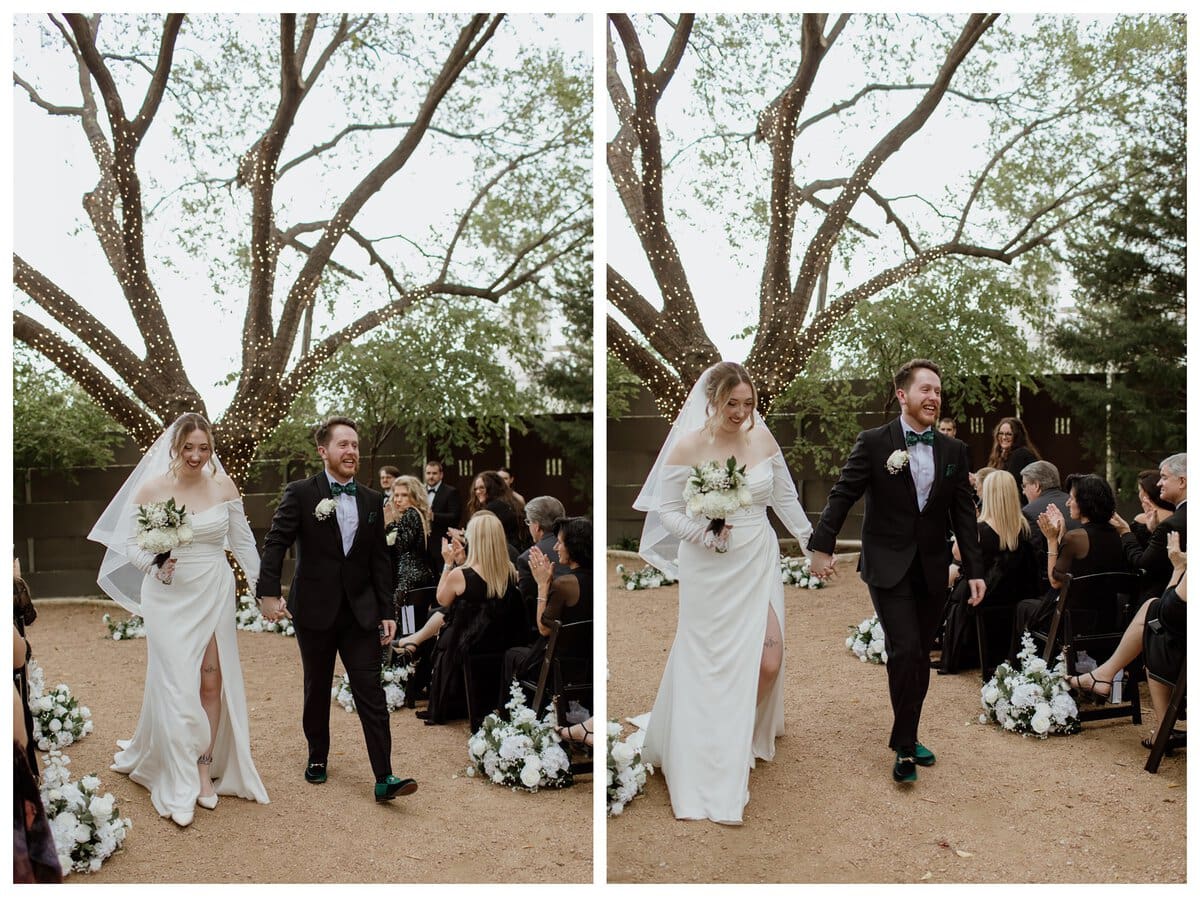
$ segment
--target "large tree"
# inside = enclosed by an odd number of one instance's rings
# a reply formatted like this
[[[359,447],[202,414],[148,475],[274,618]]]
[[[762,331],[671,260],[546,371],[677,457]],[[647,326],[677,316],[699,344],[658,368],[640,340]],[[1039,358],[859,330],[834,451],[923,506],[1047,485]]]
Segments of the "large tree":
[[[690,216],[708,214],[726,224],[726,237],[760,268],[753,342],[746,361],[768,406],[801,373],[835,326],[859,304],[947,258],[980,259],[1005,264],[1052,244],[1059,234],[1109,203],[1115,185],[1142,175],[1126,150],[1139,134],[1138,106],[1155,86],[1152,61],[1166,50],[1181,53],[1184,29],[1176,19],[1124,19],[1091,25],[1066,17],[1033,20],[984,15],[934,16],[805,16],[609,17],[607,87],[617,127],[606,148],[612,186],[639,248],[638,257],[610,257],[607,282],[609,347],[646,385],[666,413],[676,410],[698,373],[721,357],[701,318],[707,302],[699,302],[678,239]],[[915,156],[927,161],[923,185],[887,181],[887,163]],[[832,145],[843,152],[826,170],[813,161]],[[954,170],[958,162],[978,159],[969,170]],[[936,126],[938,145],[923,139]]]
[[[243,309],[237,392],[216,424],[224,461],[235,477],[244,474],[256,448],[337,350],[419,302],[502,301],[536,281],[565,258],[590,251],[590,66],[580,56],[511,34],[537,25],[530,19],[515,25],[503,15],[393,17],[337,15],[107,17],[64,14],[43,21],[39,59],[57,52],[73,74],[76,97],[63,96],[61,83],[26,75],[35,61],[18,53],[13,83],[48,116],[73,121],[96,166],[95,186],[82,197],[85,216],[135,326],[136,339],[123,339],[91,294],[59,285],[71,257],[16,243],[14,336],[55,362],[144,447],[179,412],[207,408],[186,370],[167,312],[199,294]],[[210,266],[207,286],[171,282],[178,248]],[[421,179],[446,179],[444,209],[406,209]],[[514,49],[503,57],[491,51],[505,30]],[[52,140],[45,134],[18,133],[17,140]],[[17,208],[17,222],[34,210]]]
[[[1150,135],[1156,140],[1144,150],[1152,177],[1119,190],[1114,207],[1090,229],[1071,242],[1068,257],[1076,283],[1074,313],[1052,327],[1051,342],[1062,354],[1066,371],[1093,375],[1082,379],[1055,377],[1047,382],[1053,394],[1072,408],[1076,419],[1095,423],[1080,430],[1080,438],[1088,455],[1113,478],[1115,486],[1132,496],[1140,468],[1156,467],[1166,455],[1186,449],[1186,251],[1187,145],[1186,118],[1179,114],[1186,95],[1186,69],[1182,57],[1161,71],[1161,81],[1168,89],[1167,100],[1151,118]]]

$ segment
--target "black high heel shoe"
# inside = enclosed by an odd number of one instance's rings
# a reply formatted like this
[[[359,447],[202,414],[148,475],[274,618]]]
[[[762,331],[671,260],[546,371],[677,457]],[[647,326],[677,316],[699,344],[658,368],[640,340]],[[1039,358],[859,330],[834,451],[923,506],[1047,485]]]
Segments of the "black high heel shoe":
[[[1069,686],[1084,695],[1090,696],[1090,699],[1098,703],[1107,703],[1111,695],[1114,682],[1107,680],[1100,680],[1090,671],[1078,675],[1066,677]],[[1096,687],[1099,683],[1109,686],[1109,692],[1100,692]],[[1090,680],[1090,685],[1084,686],[1081,681],[1086,675]]]

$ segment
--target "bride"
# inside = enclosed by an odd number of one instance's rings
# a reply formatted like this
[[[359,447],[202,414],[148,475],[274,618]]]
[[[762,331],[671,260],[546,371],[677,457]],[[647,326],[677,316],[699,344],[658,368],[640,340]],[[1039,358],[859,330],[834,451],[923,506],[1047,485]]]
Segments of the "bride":
[[[634,507],[647,512],[639,553],[644,559],[680,581],[678,629],[644,735],[643,758],[661,769],[668,786],[674,815],[681,819],[707,819],[726,824],[740,824],[748,795],[749,771],[757,759],[773,759],[775,738],[782,733],[783,599],[778,540],[765,512],[769,504],[803,547],[812,531],[779,448],[756,408],[757,395],[747,371],[739,364],[724,361],[708,369],[696,383],[675,422]],[[706,517],[688,517],[682,493],[693,467],[713,460],[723,467],[731,455],[744,468],[753,503],[728,517],[721,534],[729,541],[726,553],[713,550]]]
[[[211,426],[200,414],[185,413],[157,439],[100,518],[88,538],[107,545],[98,580],[104,591],[127,610],[144,618],[147,637],[146,681],[141,714],[131,741],[119,741],[112,768],[148,789],[156,812],[183,827],[192,823],[195,803],[214,810],[220,793],[268,803],[267,793],[250,757],[248,717],[235,629],[235,580],[224,551],[228,545],[248,578],[252,594],[261,564],[237,489],[215,457]],[[159,567],[155,554],[138,546],[138,506],[172,499],[185,509],[193,540],[174,549]]]

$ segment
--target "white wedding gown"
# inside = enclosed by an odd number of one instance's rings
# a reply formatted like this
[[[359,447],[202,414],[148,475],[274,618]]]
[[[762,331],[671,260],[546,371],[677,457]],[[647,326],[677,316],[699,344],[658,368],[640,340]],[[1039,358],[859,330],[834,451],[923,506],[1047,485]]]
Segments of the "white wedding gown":
[[[679,538],[679,618],[677,632],[644,735],[643,758],[661,770],[668,785],[674,815],[681,819],[709,819],[720,823],[740,824],[749,795],[749,772],[756,758],[771,761],[775,752],[775,738],[783,733],[783,668],[770,691],[755,708],[760,663],[770,607],[784,632],[784,611],[778,540],[765,512],[769,504],[803,547],[813,530],[802,508],[781,452],[746,469],[753,503],[726,520],[732,528],[729,551],[720,555],[700,543],[709,520],[685,516],[682,492],[691,468],[670,464],[663,469],[663,501],[659,510],[664,527]]]
[[[267,793],[251,759],[248,715],[236,637],[235,614],[235,580],[224,551],[227,544],[251,582],[257,581],[260,562],[240,498],[189,515],[194,541],[171,552],[177,562],[172,583],[168,585],[147,574],[141,589],[141,605],[147,633],[146,683],[141,714],[131,741],[121,741],[111,769],[125,774],[148,790],[159,815],[192,814],[201,787],[196,762],[207,748],[212,733],[199,697],[201,661],[212,636],[216,634],[222,680],[221,709],[210,769],[217,793],[269,803]],[[146,573],[153,558],[134,543],[128,547],[127,556]]]

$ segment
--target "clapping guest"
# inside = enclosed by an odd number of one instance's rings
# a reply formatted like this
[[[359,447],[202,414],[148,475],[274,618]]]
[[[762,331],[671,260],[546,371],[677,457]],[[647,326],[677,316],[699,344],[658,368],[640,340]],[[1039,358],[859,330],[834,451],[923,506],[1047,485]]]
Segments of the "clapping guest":
[[[982,602],[971,603],[965,581],[952,591],[949,602],[941,666],[942,672],[956,672],[962,665],[959,659],[964,648],[969,648],[974,639],[974,627],[966,624],[973,614],[985,614],[998,622],[985,628],[991,642],[990,634],[1000,632],[995,651],[980,659],[981,667],[990,668],[989,656],[1002,656],[1007,649],[1013,607],[1021,600],[1037,595],[1038,581],[1037,560],[1031,540],[1031,528],[1021,511],[1017,489],[1010,477],[991,476],[986,479],[983,488],[983,512],[977,522],[986,589]]]
[[[429,707],[416,715],[432,725],[465,715],[464,663],[474,654],[502,653],[522,640],[524,627],[515,569],[508,557],[502,526],[495,514],[482,510],[471,516],[466,528],[466,551],[447,540],[443,543],[443,569],[437,585],[436,601],[444,610],[445,621],[439,632],[433,655]],[[483,694],[495,694],[498,682],[478,683]],[[501,665],[497,663],[494,675],[499,676]]]
[[[536,546],[530,550],[529,565],[537,586],[536,615],[539,638],[529,646],[512,648],[506,653],[499,706],[504,706],[507,699],[508,686],[514,677],[527,678],[534,674],[544,659],[552,624],[557,620],[564,625],[593,619],[592,524],[585,517],[561,518],[554,523],[555,549],[559,562],[567,570],[560,574],[555,573],[554,561]],[[591,644],[578,656],[591,657]]]
[[[431,516],[424,487],[414,476],[398,476],[394,481],[388,506],[392,511],[393,520],[385,530],[392,557],[394,574],[394,608],[397,620],[401,621],[404,593],[410,590],[434,585],[435,580],[428,563],[426,548],[430,528]]]
[[[1021,471],[1030,464],[1040,459],[1040,455],[1032,442],[1022,421],[1015,417],[1005,417],[997,424],[993,434],[993,446],[987,462],[988,466],[1008,472],[1013,478],[1017,486],[1021,486]]]
[[[1160,475],[1159,469],[1148,469],[1140,472],[1138,476],[1137,494],[1142,511],[1129,522],[1131,532],[1144,549],[1149,543],[1150,536],[1160,523],[1172,515],[1176,509],[1175,504],[1163,498],[1158,484]]]
[[[478,474],[474,479],[472,485],[472,494],[467,503],[466,514],[469,520],[477,511],[485,509],[493,513],[500,520],[507,542],[520,552],[519,533],[521,517],[518,512],[518,505],[509,486],[497,472],[488,470]]]
[[[555,573],[566,572],[566,568],[561,568],[555,547],[557,540],[554,531],[554,523],[565,516],[565,509],[559,500],[551,496],[537,496],[525,505],[525,520],[533,545],[518,556],[515,562],[518,575],[518,587],[526,604],[531,629],[536,630],[536,612],[537,584],[531,573],[529,559],[532,547],[536,547],[549,557],[556,566]]]
[[[1157,487],[1161,498],[1176,505],[1175,511],[1155,527],[1144,547],[1124,519],[1114,513],[1112,523],[1120,535],[1122,548],[1129,566],[1141,572],[1142,585],[1138,592],[1144,600],[1161,594],[1172,574],[1172,568],[1166,549],[1166,539],[1170,532],[1180,532],[1182,546],[1186,549],[1186,509],[1187,493],[1186,454],[1180,453],[1166,458],[1160,465]]]
[[[1107,699],[1111,694],[1115,675],[1129,665],[1139,654],[1143,654],[1151,700],[1158,720],[1164,719],[1172,688],[1178,677],[1186,656],[1186,605],[1187,599],[1186,554],[1181,548],[1181,533],[1173,532],[1167,536],[1166,545],[1172,568],[1170,580],[1162,595],[1143,604],[1126,630],[1113,655],[1091,671],[1067,678],[1068,684],[1079,691]],[[1151,733],[1140,742],[1147,750],[1153,747],[1155,733]]]
[[[1109,572],[1127,572],[1128,568],[1121,549],[1120,538],[1110,521],[1115,511],[1115,498],[1109,484],[1096,474],[1069,476],[1067,482],[1069,515],[1082,525],[1070,531],[1056,505],[1050,505],[1038,518],[1038,525],[1047,542],[1047,577],[1052,590],[1041,598],[1031,598],[1019,602],[1014,619],[1010,657],[1014,660],[1021,647],[1022,632],[1048,624],[1054,612],[1059,590],[1064,583],[1066,574],[1076,577]]]
[[[1046,540],[1037,524],[1037,518],[1052,505],[1056,506],[1068,530],[1078,529],[1081,524],[1069,515],[1068,506],[1069,495],[1061,489],[1059,471],[1055,465],[1045,460],[1038,460],[1021,469],[1021,490],[1026,502],[1020,511],[1031,525],[1031,534],[1037,558],[1041,591],[1043,595],[1051,588],[1047,577],[1046,550]]]

